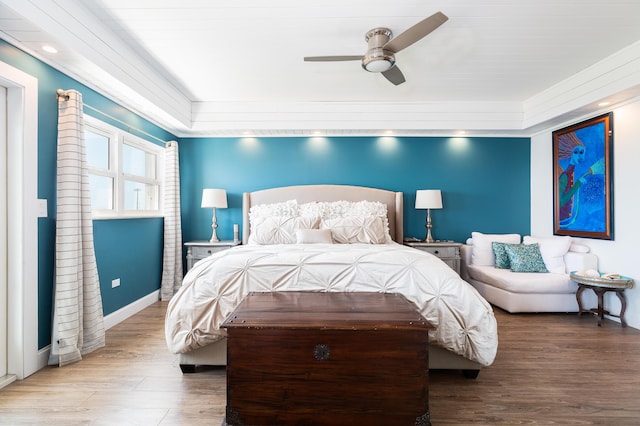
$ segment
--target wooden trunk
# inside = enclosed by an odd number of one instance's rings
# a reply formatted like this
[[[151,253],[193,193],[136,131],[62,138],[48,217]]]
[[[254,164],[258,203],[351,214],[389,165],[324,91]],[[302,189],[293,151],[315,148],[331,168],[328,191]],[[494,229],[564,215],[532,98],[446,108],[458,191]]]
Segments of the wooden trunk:
[[[428,330],[434,329],[420,314],[414,305],[399,294],[283,292],[279,293],[250,293],[223,325],[228,331],[227,400],[226,425],[280,425],[287,424],[324,425],[351,425],[356,424],[379,425],[430,425],[428,405]]]

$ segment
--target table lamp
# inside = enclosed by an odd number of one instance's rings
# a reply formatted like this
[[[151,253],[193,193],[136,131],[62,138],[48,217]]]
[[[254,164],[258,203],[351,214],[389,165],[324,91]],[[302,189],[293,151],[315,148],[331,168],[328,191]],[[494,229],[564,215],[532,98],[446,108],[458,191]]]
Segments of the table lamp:
[[[213,208],[212,219],[212,234],[210,242],[219,242],[217,234],[217,227],[216,208],[227,208],[227,200],[226,191],[223,189],[214,189],[208,188],[203,190],[201,208]]]
[[[431,209],[439,209],[443,207],[441,194],[441,190],[416,190],[416,196],[415,209],[426,209],[428,210],[426,222],[427,233],[425,241],[428,243],[434,242],[431,231],[432,227],[432,224],[430,212]]]

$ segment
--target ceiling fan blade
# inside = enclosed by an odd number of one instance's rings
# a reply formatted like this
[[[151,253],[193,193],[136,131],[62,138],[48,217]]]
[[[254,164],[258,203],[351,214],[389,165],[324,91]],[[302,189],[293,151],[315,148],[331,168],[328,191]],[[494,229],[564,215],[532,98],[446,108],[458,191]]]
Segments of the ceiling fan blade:
[[[360,56],[320,56],[304,57],[304,61],[318,62],[331,61],[345,61],[358,60],[362,60],[363,55],[358,55]]]
[[[433,15],[419,22],[392,39],[383,46],[383,49],[391,52],[396,53],[402,50],[426,36],[448,20],[447,16],[440,12],[438,12]]]
[[[382,74],[385,78],[396,86],[405,82],[405,78],[403,74],[397,66],[392,67],[386,71],[382,72]]]

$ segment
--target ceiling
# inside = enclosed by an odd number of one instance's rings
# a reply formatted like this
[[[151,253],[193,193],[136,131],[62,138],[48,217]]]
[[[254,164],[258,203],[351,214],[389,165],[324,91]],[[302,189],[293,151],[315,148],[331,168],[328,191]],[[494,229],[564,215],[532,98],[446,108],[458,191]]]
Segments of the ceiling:
[[[636,0],[405,0],[401,2],[374,0],[335,1],[263,0],[0,0],[0,37],[179,136],[304,135],[319,131],[327,134],[366,135],[390,132],[406,135],[452,135],[464,130],[469,135],[527,136],[547,127],[599,111],[598,103],[606,99],[615,106],[640,95],[640,2]],[[442,26],[395,56],[407,82],[395,87],[380,75],[364,71],[359,62],[304,62],[303,56],[338,55],[362,55],[366,50],[365,33],[374,27],[386,26],[396,35],[439,10],[450,18]],[[41,49],[47,43],[59,51],[52,55]]]

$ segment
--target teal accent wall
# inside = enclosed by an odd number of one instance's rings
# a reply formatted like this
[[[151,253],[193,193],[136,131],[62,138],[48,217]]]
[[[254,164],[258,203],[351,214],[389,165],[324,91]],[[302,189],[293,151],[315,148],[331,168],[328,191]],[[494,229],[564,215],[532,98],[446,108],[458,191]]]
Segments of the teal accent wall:
[[[524,138],[311,137],[299,138],[184,138],[180,140],[181,196],[184,241],[210,238],[211,210],[200,208],[201,191],[207,186],[227,189],[229,209],[218,209],[219,235],[224,239],[232,239],[232,224],[241,222],[242,193],[276,186],[326,183],[370,186],[405,192],[405,234],[424,238],[426,211],[413,209],[417,189],[442,189],[444,209],[433,211],[434,236],[439,239],[465,240],[472,231],[530,233],[530,139]],[[118,127],[138,128],[163,140],[177,139],[173,135],[0,39],[0,60],[36,77],[39,83],[38,136],[38,198],[48,199],[48,217],[39,219],[38,295],[38,345],[41,349],[50,343],[55,248],[57,103],[54,92],[59,88],[81,91],[85,103],[127,124],[107,119],[91,110],[85,112]],[[105,316],[160,288],[162,267],[162,219],[94,220],[94,238]],[[120,277],[122,285],[112,290],[110,281]]]
[[[123,307],[123,301],[130,303],[139,299],[160,288],[162,269],[163,241],[163,222],[162,218],[148,219],[94,220],[94,237],[96,241],[95,247],[98,270],[100,278],[104,313],[113,312]],[[111,281],[120,277],[121,286],[111,289]]]
[[[442,189],[444,209],[432,211],[434,238],[464,242],[473,230],[490,233],[512,232],[527,234],[530,228],[530,138],[373,137],[294,137],[290,138],[194,138],[181,140],[180,147],[182,221],[184,241],[208,239],[211,233],[211,209],[200,209],[201,189],[209,187],[227,189],[229,208],[217,210],[219,238],[232,239],[233,223],[242,223],[242,193],[278,186],[309,184],[343,184],[369,186],[404,192],[404,206],[405,236],[425,237],[426,210],[415,210],[415,192],[419,189]]]
[[[127,127],[87,108],[86,113],[120,128],[137,128],[163,140],[176,140],[174,136],[66,75],[56,70],[0,39],[0,60],[33,76],[38,79],[38,198],[48,199],[48,217],[38,219],[38,298],[37,302],[38,314],[38,345],[40,349],[50,344],[53,288],[54,284],[56,196],[57,123],[57,102],[55,94],[56,89],[75,89],[82,93],[84,103],[124,122]],[[162,264],[162,219],[108,220],[94,221],[94,239],[103,303],[103,312],[107,315],[160,288]],[[121,278],[121,287],[111,289],[112,278]],[[159,142],[142,135],[137,135],[154,143]]]

